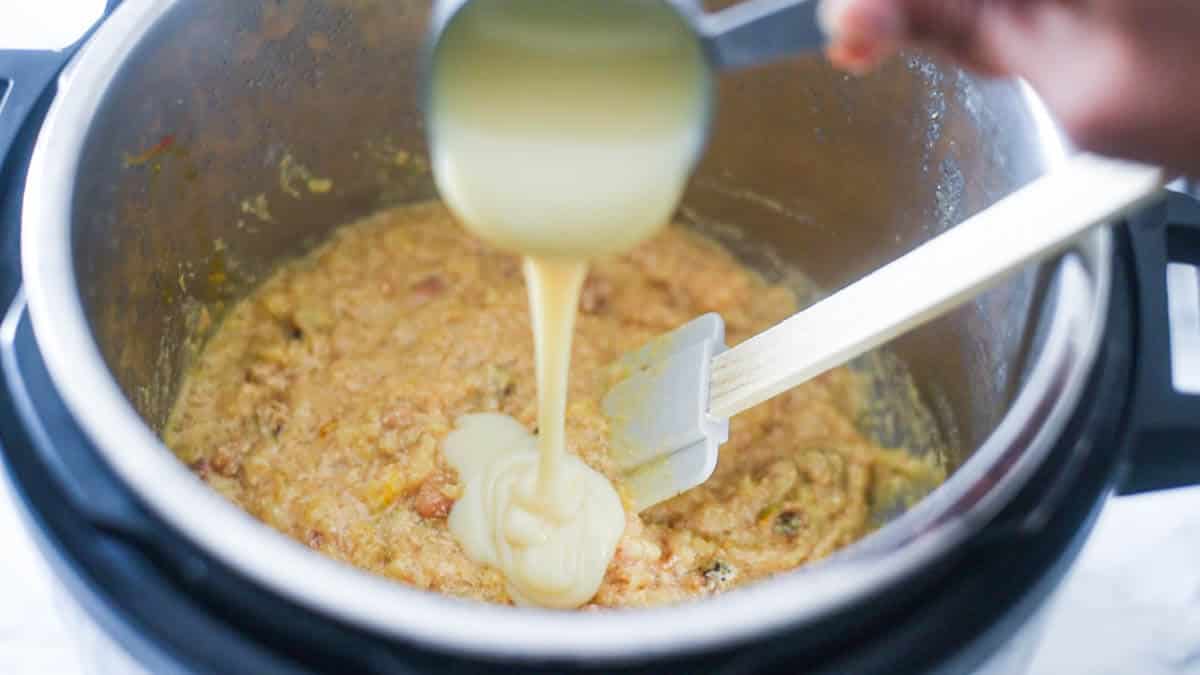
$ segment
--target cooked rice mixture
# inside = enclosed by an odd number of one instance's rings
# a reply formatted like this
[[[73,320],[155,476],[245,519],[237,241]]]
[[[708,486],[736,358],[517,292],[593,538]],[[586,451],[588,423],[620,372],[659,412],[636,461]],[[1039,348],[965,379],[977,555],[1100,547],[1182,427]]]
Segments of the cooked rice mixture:
[[[386,211],[337,231],[330,241],[303,259],[289,263],[228,314],[187,377],[165,433],[167,443],[204,481],[257,518],[326,555],[422,589],[496,603],[509,603],[502,574],[468,560],[447,528],[446,518],[460,491],[458,477],[441,456],[440,443],[462,413],[502,411],[535,428],[534,350],[519,259],[486,246],[459,227],[441,204],[431,203]],[[873,505],[881,496],[923,490],[941,479],[943,468],[902,451],[875,446],[856,428],[866,387],[858,374],[842,367],[733,419],[715,474],[706,484],[640,514],[628,513],[626,531],[591,607],[633,607],[671,603],[726,590],[819,559],[869,533]],[[584,289],[574,346],[567,425],[569,449],[621,487],[608,455],[608,426],[599,406],[613,375],[607,367],[619,356],[707,311],[723,315],[732,345],[794,313],[797,298],[788,288],[766,284],[715,243],[677,226],[622,257],[597,261]]]

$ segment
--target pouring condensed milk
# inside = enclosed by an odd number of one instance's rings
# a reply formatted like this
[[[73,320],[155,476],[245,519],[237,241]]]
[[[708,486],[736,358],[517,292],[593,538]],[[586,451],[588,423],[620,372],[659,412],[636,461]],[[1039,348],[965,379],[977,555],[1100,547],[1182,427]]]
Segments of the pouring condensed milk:
[[[627,522],[621,499],[611,483],[568,451],[565,436],[567,381],[575,316],[590,258],[626,251],[659,231],[670,220],[705,141],[712,81],[703,50],[691,27],[667,4],[638,0],[475,0],[447,25],[433,58],[429,84],[429,128],[434,175],[443,198],[467,228],[492,244],[523,255],[537,355],[538,431],[536,437],[512,418],[496,414],[466,415],[443,443],[443,454],[460,474],[465,491],[450,513],[449,528],[472,559],[502,571],[517,604],[573,609],[589,601],[600,585]]]

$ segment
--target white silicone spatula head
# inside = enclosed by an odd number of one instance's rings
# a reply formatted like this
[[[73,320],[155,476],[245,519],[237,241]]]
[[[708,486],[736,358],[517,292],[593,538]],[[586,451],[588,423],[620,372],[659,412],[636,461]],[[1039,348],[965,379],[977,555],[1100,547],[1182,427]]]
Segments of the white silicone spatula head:
[[[1157,168],[1083,154],[908,254],[733,349],[724,348],[724,324],[717,315],[705,315],[621,360],[622,377],[603,403],[610,420],[614,453],[637,509],[646,508],[706,481],[716,466],[718,448],[728,437],[728,418],[846,362],[963,304],[1028,264],[1060,252],[1092,227],[1116,220],[1160,194],[1167,175]]]
[[[728,417],[720,418],[709,415],[709,382],[713,358],[726,350],[723,321],[719,315],[707,314],[623,357],[617,364],[619,380],[603,401],[604,411],[610,422],[613,459],[625,477],[624,482],[639,510],[664,500],[708,478],[716,467],[718,447],[728,439]],[[679,479],[684,477],[695,482],[683,487]]]

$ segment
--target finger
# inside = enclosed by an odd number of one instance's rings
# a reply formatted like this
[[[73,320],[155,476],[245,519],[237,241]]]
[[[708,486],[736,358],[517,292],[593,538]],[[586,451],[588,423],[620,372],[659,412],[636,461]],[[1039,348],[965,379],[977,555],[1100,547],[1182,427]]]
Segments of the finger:
[[[835,65],[849,70],[860,71],[873,68],[903,46],[916,45],[937,49],[970,67],[991,74],[1007,73],[1007,65],[997,58],[987,34],[992,22],[1011,19],[1013,10],[1028,4],[1028,0],[824,0],[821,13],[823,24],[832,38],[828,55]]]
[[[823,0],[819,14],[826,33],[830,36],[829,57],[837,67],[856,72],[865,71],[879,64],[900,47],[906,32],[903,15],[898,6],[891,6],[868,0]]]

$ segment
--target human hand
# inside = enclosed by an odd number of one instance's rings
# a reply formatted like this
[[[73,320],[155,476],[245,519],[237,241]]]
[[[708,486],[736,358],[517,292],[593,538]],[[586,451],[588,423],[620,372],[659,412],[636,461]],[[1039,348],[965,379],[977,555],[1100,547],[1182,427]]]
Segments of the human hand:
[[[828,54],[836,65],[855,72],[867,72],[903,46],[922,46],[942,51],[967,67],[989,75],[1018,75],[1029,81],[1077,144],[1092,151],[1156,163],[1200,176],[1200,3],[1196,0],[823,0],[822,14],[832,39]]]

